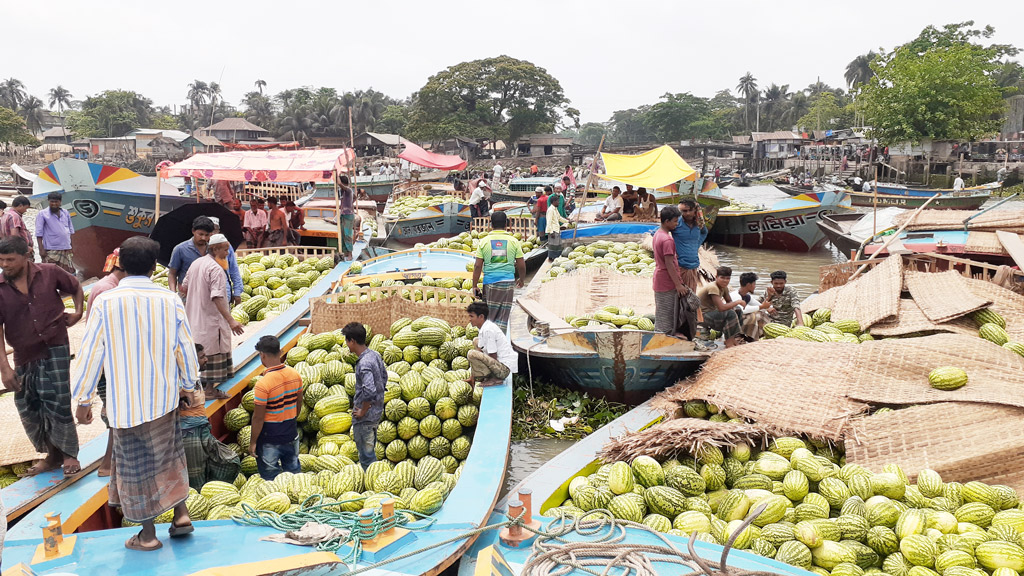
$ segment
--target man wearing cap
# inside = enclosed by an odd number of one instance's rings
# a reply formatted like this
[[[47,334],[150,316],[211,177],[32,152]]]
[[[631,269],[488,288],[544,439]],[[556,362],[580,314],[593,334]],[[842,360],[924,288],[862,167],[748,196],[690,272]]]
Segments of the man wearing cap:
[[[234,248],[229,244],[228,259],[228,267],[227,271],[231,294],[231,304],[236,305],[241,302],[241,295],[244,291],[244,287]],[[214,224],[213,234],[221,234],[220,222],[220,218],[211,216],[210,219]]]
[[[486,215],[486,205],[484,189],[487,185],[486,181],[481,179],[473,190],[467,203],[471,208],[471,213],[473,217],[480,217]]]
[[[229,305],[230,294],[227,281],[228,255],[230,244],[224,235],[216,234],[210,238],[207,254],[193,263],[185,277],[183,287],[188,293],[185,309],[195,343],[202,345],[208,359],[207,366],[201,373],[206,399],[219,399],[228,396],[215,387],[230,379],[233,373],[231,334],[241,335],[244,330],[241,324],[231,316]]]
[[[184,294],[181,285],[191,265],[198,259],[207,254],[208,242],[214,228],[212,220],[206,216],[198,216],[192,222],[192,238],[182,242],[174,247],[168,267],[168,287],[172,292]]]
[[[102,271],[108,274],[91,286],[86,307],[86,322],[92,310],[94,302],[99,295],[113,288],[117,287],[119,283],[126,275],[120,264],[119,255],[121,249],[117,248],[107,257]],[[103,477],[109,476],[110,472],[113,443],[113,431],[109,430],[108,442],[105,454],[97,472],[98,476]],[[101,420],[109,426],[106,410],[107,397],[106,390],[106,377],[101,374],[97,387],[97,393],[102,401]]]

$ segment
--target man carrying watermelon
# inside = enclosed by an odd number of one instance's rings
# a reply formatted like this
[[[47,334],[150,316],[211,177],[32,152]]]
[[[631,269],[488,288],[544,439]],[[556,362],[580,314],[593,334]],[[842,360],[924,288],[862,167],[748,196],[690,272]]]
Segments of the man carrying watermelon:
[[[386,367],[379,353],[366,346],[366,329],[361,323],[353,322],[345,326],[342,330],[347,345],[350,351],[359,357],[355,366],[356,386],[355,393],[352,403],[352,437],[357,446],[360,464],[365,471],[375,461],[376,431],[383,412],[385,388],[388,380]]]
[[[277,337],[267,335],[260,338],[255,347],[266,370],[254,389],[254,408],[251,421],[251,437],[249,454],[256,458],[258,472],[263,479],[269,481],[273,480],[283,471],[300,474],[299,451],[299,436],[297,426],[297,417],[303,404],[303,391],[301,378],[298,372],[281,361],[280,343]]]

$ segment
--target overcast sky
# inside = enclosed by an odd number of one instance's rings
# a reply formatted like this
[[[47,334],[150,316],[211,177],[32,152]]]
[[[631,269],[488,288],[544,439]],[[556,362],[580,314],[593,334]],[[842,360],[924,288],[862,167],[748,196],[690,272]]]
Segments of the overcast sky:
[[[945,1],[777,2],[746,0],[695,2],[644,0],[596,0],[422,1],[416,0],[322,1],[214,0],[161,3],[133,0],[19,2],[0,0],[4,27],[0,77],[22,79],[28,92],[45,100],[49,89],[60,83],[78,99],[112,88],[138,91],[159,105],[184,104],[188,83],[195,79],[220,82],[225,97],[236,107],[257,78],[267,81],[269,93],[296,86],[331,86],[343,91],[370,87],[401,99],[413,93],[434,73],[459,62],[504,54],[531,61],[556,77],[584,121],[606,121],[613,111],[655,102],[664,92],[688,92],[709,97],[722,88],[735,89],[738,78],[749,70],[763,87],[773,82],[798,90],[819,79],[833,86],[843,86],[845,65],[859,54],[909,41],[925,26],[968,20],[997,27],[995,41],[1024,47],[1024,27],[1014,2]]]

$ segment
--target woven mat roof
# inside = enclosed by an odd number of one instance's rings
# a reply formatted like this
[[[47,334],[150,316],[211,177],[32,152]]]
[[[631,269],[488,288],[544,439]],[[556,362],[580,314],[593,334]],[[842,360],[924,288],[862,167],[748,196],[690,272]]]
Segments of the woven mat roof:
[[[974,253],[1008,255],[1000,240],[994,231],[975,231],[971,230],[968,234],[964,247],[965,252]]]
[[[974,294],[968,286],[965,278],[959,273],[953,270],[937,273],[929,273],[907,270],[904,279],[908,290],[915,303],[928,320],[938,323],[945,322],[965,315],[990,305],[992,301]]]
[[[771,435],[764,428],[756,425],[727,422],[715,422],[691,418],[680,418],[663,422],[641,431],[629,433],[609,441],[598,455],[604,461],[630,461],[638,456],[645,455],[661,460],[692,452],[701,445],[730,446],[738,444],[761,445]]]
[[[1024,489],[1024,428],[1019,425],[1024,413],[1020,408],[993,405],[944,402],[918,406],[853,419],[847,432],[845,444],[847,462],[856,463],[879,473],[885,464],[895,462],[911,475],[926,467],[941,473],[944,481],[966,482],[971,480],[1010,485],[1019,491]],[[936,432],[937,423],[943,428],[941,433]]]
[[[921,230],[962,230],[964,226],[963,221],[978,213],[973,210],[934,210],[926,209],[919,214],[907,228],[908,231]],[[996,209],[972,219],[969,224],[969,229],[975,231],[989,231],[1004,230],[1020,234],[1024,232],[1024,210],[1016,209]],[[894,225],[898,227],[907,222],[913,212],[908,211],[894,218]]]
[[[0,437],[0,467],[44,458],[46,454],[36,452],[21,425],[20,418],[15,406],[13,394],[0,397],[0,421],[5,422],[8,432]],[[93,406],[93,422],[88,425],[78,425],[77,430],[81,446],[106,433],[106,427],[100,417],[101,406],[98,400]]]

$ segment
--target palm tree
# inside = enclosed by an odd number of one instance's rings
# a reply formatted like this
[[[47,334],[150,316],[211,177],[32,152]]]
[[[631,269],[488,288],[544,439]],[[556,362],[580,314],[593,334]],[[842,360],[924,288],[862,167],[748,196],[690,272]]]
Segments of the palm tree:
[[[43,117],[43,102],[38,98],[34,96],[30,96],[21,103],[21,108],[20,113],[25,120],[27,128],[34,134],[41,132]]]
[[[802,91],[794,92],[789,100],[789,104],[786,110],[781,116],[791,127],[796,125],[797,121],[809,112],[810,108],[810,98]]]
[[[11,109],[16,111],[21,103],[26,97],[25,87],[22,81],[11,77],[0,83],[0,104]]]
[[[60,116],[62,132],[67,143],[69,139],[65,129],[65,120],[63,112],[65,107],[70,107],[72,95],[70,91],[59,85],[48,92],[49,104],[51,108],[56,105]]]
[[[191,110],[192,114],[197,115],[200,113],[200,108],[205,103],[208,89],[206,82],[197,79],[188,85],[189,90],[188,91],[187,96],[191,105]]]
[[[821,94],[825,92],[834,92],[834,89],[826,83],[821,82],[819,78],[816,82],[811,84],[804,90],[808,96],[813,97]]]
[[[207,93],[210,97],[210,105],[211,109],[210,120],[210,125],[214,124],[214,116],[216,109],[216,102],[221,93],[221,88],[217,82],[210,82],[207,87]]]
[[[737,87],[738,92],[744,97],[744,119],[746,128],[749,130],[749,104],[751,99],[758,95],[757,79],[748,71],[745,75],[740,78]]]
[[[847,65],[844,77],[848,85],[851,89],[857,86],[868,82],[876,74],[870,65],[878,56],[874,51],[869,51],[867,54],[859,55]]]
[[[789,85],[785,85],[779,86],[773,83],[764,91],[763,98],[766,102],[766,114],[768,121],[768,130],[773,131],[776,117],[780,115],[779,113],[782,106],[789,98],[791,94],[789,91]]]
[[[264,94],[263,93],[263,88],[266,87],[267,83],[263,80],[262,79],[258,79],[254,82],[254,86],[258,89],[260,95]]]

